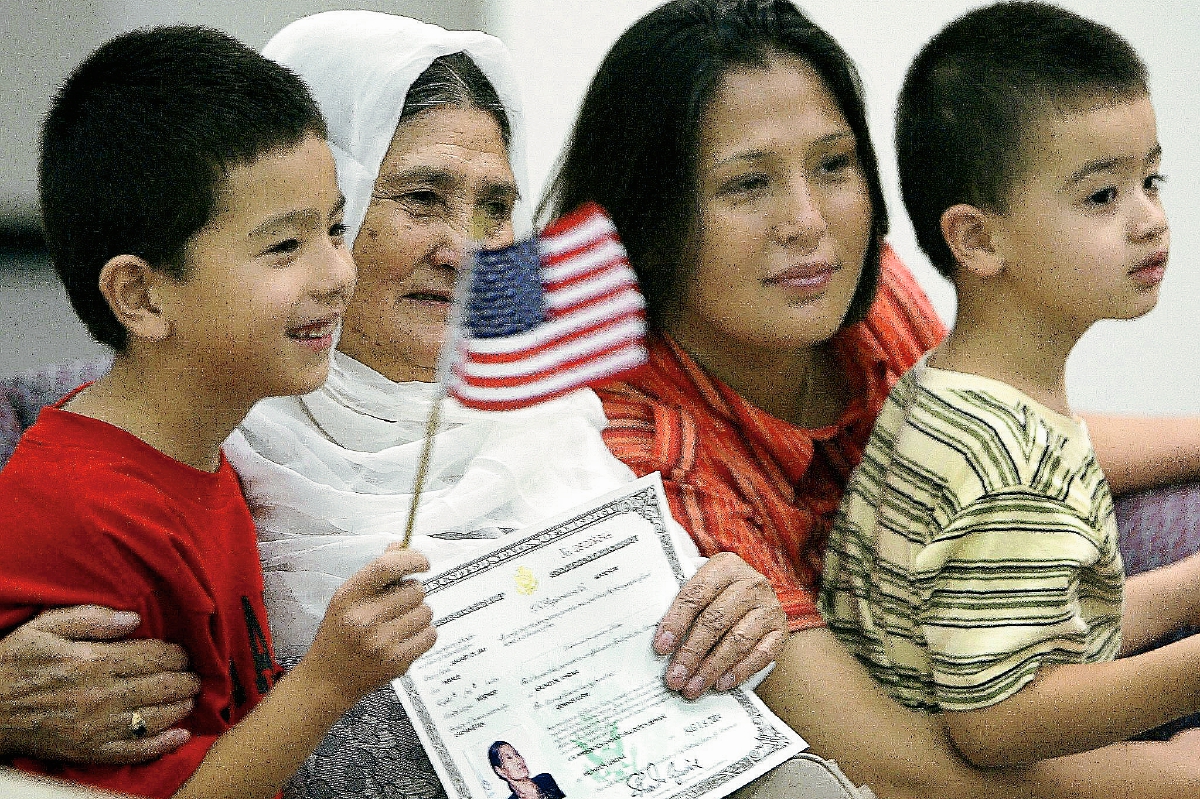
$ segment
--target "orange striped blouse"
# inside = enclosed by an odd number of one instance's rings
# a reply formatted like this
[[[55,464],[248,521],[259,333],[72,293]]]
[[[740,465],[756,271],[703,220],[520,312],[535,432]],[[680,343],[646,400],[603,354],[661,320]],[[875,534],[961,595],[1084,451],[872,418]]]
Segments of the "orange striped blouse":
[[[610,422],[603,437],[612,452],[640,475],[660,471],[671,508],[706,556],[721,551],[734,551],[771,581],[794,630],[822,625],[815,600],[827,534],[850,472],[859,462],[874,421],[892,384],[924,353],[943,338],[946,331],[922,290],[891,248],[885,246],[879,293],[865,321],[840,330],[832,340],[838,357],[850,377],[854,397],[835,424],[816,429],[801,428],[774,417],[748,403],[726,385],[708,375],[667,335],[652,340],[650,362],[627,380],[597,389]]]

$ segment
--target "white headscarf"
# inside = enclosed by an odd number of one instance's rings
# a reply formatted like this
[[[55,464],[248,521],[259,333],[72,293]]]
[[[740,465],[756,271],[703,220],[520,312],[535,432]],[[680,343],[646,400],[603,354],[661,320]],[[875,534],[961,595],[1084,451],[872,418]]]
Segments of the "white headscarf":
[[[347,246],[352,246],[369,204],[379,168],[391,142],[410,86],[438,57],[464,51],[492,83],[506,111],[511,129],[510,161],[522,199],[514,213],[514,224],[518,238],[528,233],[530,215],[525,159],[526,136],[520,96],[508,51],[496,37],[476,31],[449,31],[419,20],[370,11],[348,10],[314,14],[288,25],[269,41],[262,54],[292,69],[306,82],[326,119],[329,143],[336,161],[339,185],[346,199]]]
[[[286,659],[306,651],[336,586],[402,536],[426,419],[437,392],[435,385],[415,382],[397,384],[340,352],[335,351],[327,384],[313,394],[260,401],[224,448],[240,476],[258,528],[267,606],[277,654]],[[494,544],[488,539],[552,516],[633,479],[631,471],[610,454],[599,433],[607,423],[597,396],[587,389],[527,409],[500,413],[475,411],[444,399],[442,430],[436,435],[427,487],[422,497],[413,544],[439,570]],[[481,33],[451,32],[414,20],[360,10],[317,14],[287,26],[263,52],[299,73],[311,88],[326,118],[352,233],[361,224],[380,163],[392,138],[410,84],[436,57],[464,50],[493,82],[508,114],[513,133],[509,156],[522,189],[523,125],[507,55],[499,40]]]

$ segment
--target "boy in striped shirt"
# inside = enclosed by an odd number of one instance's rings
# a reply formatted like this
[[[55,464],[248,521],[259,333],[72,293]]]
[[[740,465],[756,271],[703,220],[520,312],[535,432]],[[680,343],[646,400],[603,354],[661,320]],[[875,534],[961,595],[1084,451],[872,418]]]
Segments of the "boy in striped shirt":
[[[1144,65],[1128,43],[1110,29],[1053,6],[1018,1],[982,8],[957,19],[928,43],[909,69],[898,105],[897,147],[904,200],[925,253],[956,286],[959,303],[955,329],[893,387],[843,501],[827,552],[820,607],[830,627],[890,694],[911,708],[943,714],[950,735],[963,755],[979,766],[1015,765],[1102,747],[1200,709],[1200,636],[1135,657],[1116,659],[1200,617],[1199,591],[1152,598],[1132,585],[1123,603],[1124,580],[1109,489],[1083,424],[1068,408],[1064,377],[1067,355],[1096,320],[1137,318],[1154,307],[1167,262],[1168,225],[1158,193],[1160,150]]]

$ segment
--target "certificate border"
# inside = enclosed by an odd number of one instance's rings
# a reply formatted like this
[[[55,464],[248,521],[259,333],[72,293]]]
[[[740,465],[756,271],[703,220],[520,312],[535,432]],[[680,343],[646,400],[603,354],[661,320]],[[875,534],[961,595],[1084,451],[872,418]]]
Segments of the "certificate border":
[[[600,523],[621,515],[634,513],[650,523],[662,547],[679,586],[685,583],[686,577],[671,540],[661,510],[666,504],[659,485],[656,481],[631,493],[626,494],[588,512],[513,542],[502,550],[477,558],[449,571],[431,578],[423,583],[427,595],[449,588],[466,579],[505,565],[515,559]],[[438,728],[410,677],[406,674],[397,679],[410,701],[449,780],[460,797],[470,799],[471,791],[441,735]],[[741,773],[762,757],[756,747],[754,754],[736,762],[706,780],[705,784],[715,785]],[[736,697],[755,722],[760,743],[764,741],[764,732],[771,732],[763,722],[761,715],[739,691]],[[713,781],[724,774],[724,779]]]
[[[718,772],[678,793],[673,794],[662,799],[689,799],[703,794],[738,777],[762,760],[791,744],[787,736],[768,723],[757,707],[753,704],[741,689],[733,692],[735,698],[756,726],[758,746],[744,757],[730,764]]]
[[[548,525],[552,529],[545,529],[509,544],[503,549],[467,562],[454,569],[433,577],[423,583],[427,595],[453,586],[463,580],[504,565],[513,560],[594,525],[620,515],[635,513],[650,523],[659,539],[677,581],[681,586],[686,580],[682,566],[675,552],[657,500],[659,493],[657,484],[650,484],[632,493],[617,498],[606,504],[559,524]]]

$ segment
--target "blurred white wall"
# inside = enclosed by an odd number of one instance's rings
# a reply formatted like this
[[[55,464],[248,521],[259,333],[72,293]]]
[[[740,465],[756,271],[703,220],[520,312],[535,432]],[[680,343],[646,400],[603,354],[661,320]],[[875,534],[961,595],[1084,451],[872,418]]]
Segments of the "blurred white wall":
[[[1076,408],[1127,412],[1200,413],[1200,316],[1192,311],[1191,302],[1200,300],[1200,270],[1194,266],[1200,247],[1200,71],[1200,5],[1191,0],[1062,0],[1062,5],[1113,27],[1131,41],[1149,65],[1168,182],[1163,193],[1172,224],[1172,261],[1157,310],[1135,322],[1101,322],[1078,346],[1069,366],[1070,389]],[[660,4],[655,0],[490,0],[485,11],[485,25],[512,48],[531,114],[530,174],[536,185],[545,179],[568,132],[576,106],[597,64],[615,37],[642,14]],[[906,66],[922,44],[948,21],[983,2],[956,0],[814,0],[799,4],[838,39],[858,64],[866,85],[875,143],[880,153],[893,223],[892,241],[917,274],[946,320],[953,317],[953,289],[933,271],[919,251],[899,200],[891,141],[894,103]]]
[[[119,33],[141,26],[178,23],[210,25],[232,34],[255,48],[261,48],[276,31],[297,18],[320,11],[348,7],[364,8],[414,16],[452,28],[480,27],[483,0],[304,0],[155,0],[3,0],[0,11],[0,120],[0,223],[32,224],[36,216],[36,157],[39,123],[49,106],[49,98],[70,71],[98,45]]]
[[[530,132],[529,174],[539,191],[555,161],[585,87],[608,46],[635,19],[658,4],[658,0],[318,0],[162,0],[148,4],[134,0],[6,0],[0,10],[0,120],[0,220],[14,212],[32,215],[37,122],[55,85],[93,46],[119,31],[144,24],[179,21],[213,24],[258,47],[285,22],[314,11],[351,5],[414,15],[451,27],[481,27],[501,37],[512,50],[525,94]],[[1188,0],[1063,0],[1063,5],[1115,27],[1138,48],[1150,67],[1168,180],[1163,193],[1172,222],[1173,258],[1158,309],[1139,321],[1099,323],[1082,341],[1070,363],[1069,382],[1075,405],[1084,409],[1200,414],[1200,349],[1194,343],[1200,333],[1200,317],[1191,312],[1190,301],[1200,299],[1200,271],[1193,267],[1200,244],[1200,141],[1200,5]],[[982,3],[972,0],[816,0],[801,3],[855,58],[864,77],[893,220],[892,240],[926,287],[945,319],[953,317],[953,292],[919,254],[898,198],[891,144],[892,109],[905,67],[920,45],[950,19]],[[9,285],[0,289],[0,373],[42,360],[46,350],[28,347],[10,358],[14,345],[47,339],[28,319],[53,316],[50,312],[19,315],[10,310],[22,301]],[[57,339],[68,322],[58,318],[50,338]]]

